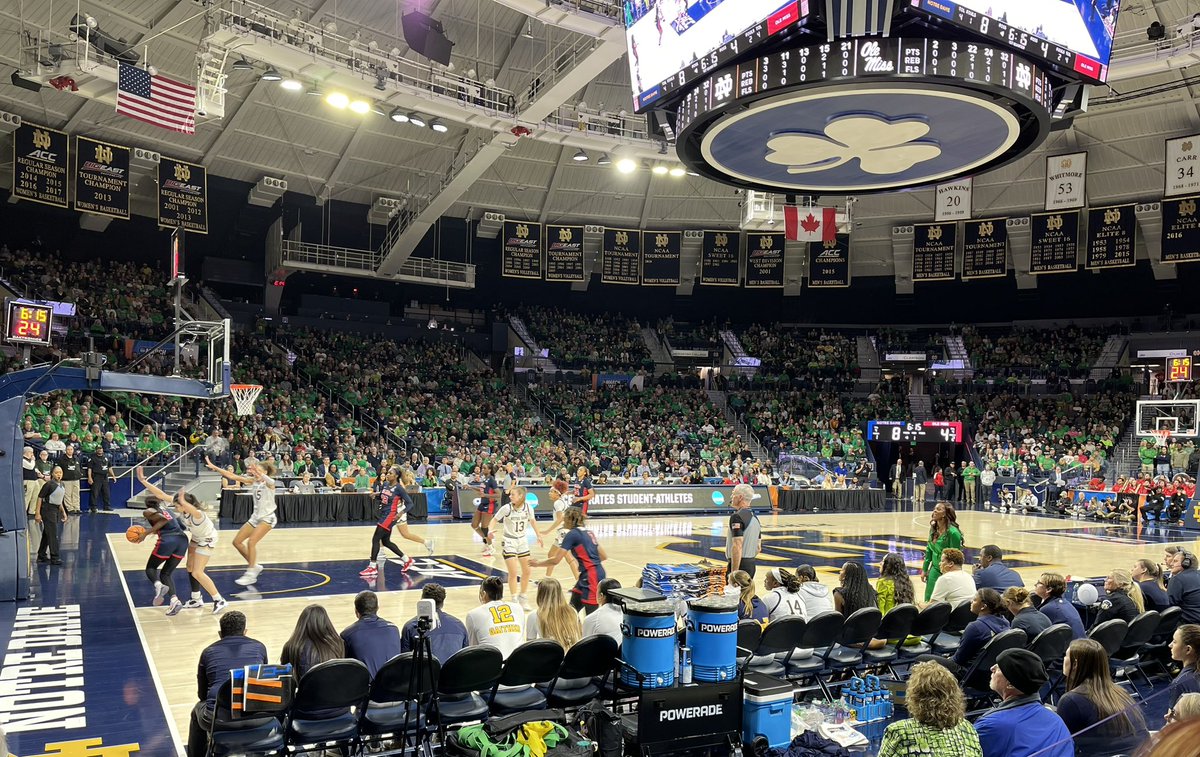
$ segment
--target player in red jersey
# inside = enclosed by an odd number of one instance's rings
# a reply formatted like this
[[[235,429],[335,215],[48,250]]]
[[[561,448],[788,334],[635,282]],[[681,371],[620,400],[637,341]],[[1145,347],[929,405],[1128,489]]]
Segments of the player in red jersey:
[[[384,477],[384,484],[381,489],[376,527],[372,539],[370,560],[367,567],[360,571],[360,576],[371,578],[378,574],[378,556],[381,546],[385,546],[399,557],[403,564],[402,570],[406,571],[411,567],[413,560],[402,552],[391,540],[392,528],[400,524],[401,535],[408,539],[425,545],[431,555],[433,550],[432,540],[423,541],[407,529],[407,511],[412,505],[412,501],[401,481],[401,473],[398,467],[392,466]]]
[[[593,481],[589,469],[581,465],[577,471],[577,482],[572,502],[572,506],[580,508],[585,517],[588,513],[589,505],[595,494]]]
[[[472,519],[471,525],[473,530],[480,535],[484,543],[483,556],[490,558],[493,554],[490,540],[489,529],[492,518],[501,502],[501,491],[495,475],[494,465],[489,464],[483,466],[484,482],[480,488],[481,496]]]

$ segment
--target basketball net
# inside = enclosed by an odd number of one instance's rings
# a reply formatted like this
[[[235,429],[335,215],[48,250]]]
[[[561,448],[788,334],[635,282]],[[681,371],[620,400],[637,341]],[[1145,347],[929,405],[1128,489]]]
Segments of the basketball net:
[[[1171,433],[1169,429],[1161,429],[1159,430],[1150,431],[1156,442],[1157,447],[1166,447]]]
[[[235,403],[237,415],[241,416],[254,415],[254,402],[263,389],[263,385],[239,384],[230,384],[230,391]]]

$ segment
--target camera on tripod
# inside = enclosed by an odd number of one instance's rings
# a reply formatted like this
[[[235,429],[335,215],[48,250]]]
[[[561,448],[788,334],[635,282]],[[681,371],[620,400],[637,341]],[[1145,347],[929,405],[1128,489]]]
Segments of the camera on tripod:
[[[417,607],[417,627],[419,632],[426,633],[438,626],[438,619],[436,611],[436,604],[434,600],[426,598],[418,600]]]

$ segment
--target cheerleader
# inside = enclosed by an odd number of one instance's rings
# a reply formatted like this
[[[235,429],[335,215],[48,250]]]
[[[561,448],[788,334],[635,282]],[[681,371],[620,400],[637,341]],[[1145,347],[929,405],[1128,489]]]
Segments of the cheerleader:
[[[531,575],[530,549],[527,535],[530,530],[534,531],[538,545],[542,545],[541,535],[530,525],[533,519],[531,510],[526,502],[526,488],[521,486],[515,486],[509,492],[510,502],[500,507],[492,519],[489,530],[490,537],[499,527],[503,527],[502,544],[502,552],[509,578],[509,592],[524,608],[526,604],[526,593]],[[520,574],[519,591],[518,590],[518,570]]]
[[[137,478],[149,493],[163,502],[172,501],[181,524],[188,533],[189,539],[186,566],[189,576],[191,595],[189,601],[183,604],[181,609],[198,609],[203,607],[201,590],[207,591],[214,601],[213,614],[219,614],[227,607],[227,602],[216,588],[215,584],[205,571],[218,541],[218,533],[212,521],[200,507],[201,502],[192,495],[181,490],[172,498],[145,478],[143,469],[140,465],[136,470]]]

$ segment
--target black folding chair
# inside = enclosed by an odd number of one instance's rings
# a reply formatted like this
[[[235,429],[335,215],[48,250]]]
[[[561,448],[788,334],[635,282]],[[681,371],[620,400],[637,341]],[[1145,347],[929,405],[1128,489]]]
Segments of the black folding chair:
[[[231,683],[227,679],[218,690],[212,724],[208,731],[207,757],[234,757],[242,754],[248,757],[263,757],[284,753],[286,741],[282,725],[277,715],[265,715],[261,717],[233,717],[231,706]]]
[[[1086,637],[1100,643],[1110,658],[1119,650],[1124,642],[1129,626],[1123,619],[1113,619],[1099,624],[1090,630]]]
[[[953,656],[961,644],[962,635],[967,625],[976,619],[976,615],[971,609],[971,600],[965,600],[953,609],[946,625],[940,634],[934,637],[931,646],[933,653],[945,656]]]
[[[534,684],[548,684],[556,678],[564,657],[564,650],[558,642],[550,639],[540,639],[527,642],[513,651],[503,665],[500,676],[493,685],[488,702],[490,714],[503,715],[545,708],[547,698]],[[513,687],[523,687],[500,690],[500,686]]]
[[[1049,683],[1043,701],[1053,700],[1056,689],[1063,681],[1062,668],[1063,657],[1073,638],[1073,632],[1070,626],[1064,623],[1059,623],[1050,626],[1029,642],[1026,648],[1040,657],[1047,672]]]
[[[898,651],[898,663],[911,664],[917,656],[931,652],[930,641],[944,630],[950,619],[952,608],[948,603],[940,601],[926,606],[920,610],[909,634],[910,638],[921,638],[919,643],[902,645]]]
[[[807,626],[807,622],[802,616],[791,616],[781,618],[769,624],[762,634],[756,646],[752,648],[753,653],[745,670],[752,672],[775,676],[784,676],[786,672],[786,659],[802,644]]]
[[[751,654],[756,647],[764,629],[762,623],[753,619],[742,619],[738,621],[737,634],[737,655],[742,668],[749,662]]]
[[[1155,634],[1160,624],[1160,614],[1156,611],[1146,611],[1129,623],[1128,629],[1119,649],[1110,656],[1110,669],[1115,681],[1118,675],[1123,675],[1139,698],[1145,698],[1133,678],[1133,673],[1140,673],[1149,687],[1153,688],[1153,683],[1143,669],[1141,658],[1141,651]]]
[[[958,678],[969,703],[973,701],[991,703],[997,696],[990,689],[991,668],[996,664],[997,658],[1001,652],[1011,649],[1025,649],[1027,638],[1025,632],[1020,629],[1008,629],[992,637]]]
[[[883,615],[877,607],[865,607],[856,611],[846,618],[837,642],[826,655],[827,666],[832,673],[845,670],[856,670],[864,666],[864,651],[869,642],[878,635]]]
[[[799,659],[795,658],[795,648],[786,658],[786,678],[792,680],[815,679],[817,685],[828,700],[834,698],[820,675],[832,672],[828,667],[827,656],[840,637],[845,620],[841,614],[834,611],[828,611],[809,619],[805,628],[800,647],[812,650],[810,655]],[[800,687],[801,691],[812,687]]]
[[[492,646],[474,646],[462,649],[455,653],[443,664],[438,678],[436,698],[437,702],[436,723],[441,743],[445,744],[445,730],[448,725],[486,719],[489,713],[487,702],[477,692],[489,691],[500,677],[504,659],[500,651]]]
[[[365,664],[355,659],[337,659],[318,664],[306,672],[300,680],[287,718],[286,731],[289,750],[295,754],[335,748],[356,749],[359,737],[358,723],[370,690],[370,674]]]
[[[420,745],[427,755],[430,751],[427,739],[422,738],[426,733],[423,706],[433,696],[440,671],[440,663],[434,658],[416,663],[412,651],[394,657],[380,668],[372,682],[367,704],[360,722],[360,734],[373,740],[399,737],[403,751],[412,737],[414,746]],[[390,751],[375,754],[390,754]]]
[[[1143,674],[1147,665],[1154,664],[1169,678],[1170,673],[1166,666],[1165,660],[1170,658],[1169,646],[1173,636],[1181,622],[1182,607],[1172,606],[1160,611],[1159,625],[1149,643],[1144,646],[1140,655],[1143,663]]]
[[[548,708],[564,709],[579,707],[600,696],[601,689],[594,681],[604,679],[614,673],[619,647],[615,639],[606,634],[596,634],[582,639],[566,651],[556,676],[548,686],[539,686],[544,692]]]
[[[891,665],[899,659],[899,648],[911,632],[919,613],[914,604],[901,604],[892,608],[882,619],[875,637],[886,641],[885,646],[879,649],[863,649],[864,664],[872,667],[883,666],[897,681],[900,677]]]

